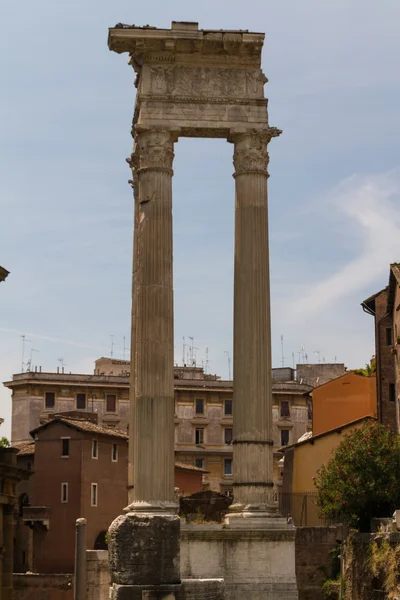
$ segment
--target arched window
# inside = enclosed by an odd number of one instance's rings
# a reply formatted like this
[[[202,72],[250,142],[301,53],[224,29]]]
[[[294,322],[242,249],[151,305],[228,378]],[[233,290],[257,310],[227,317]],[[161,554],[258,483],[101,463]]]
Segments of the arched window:
[[[95,541],[94,548],[94,550],[107,550],[108,548],[107,535],[107,531],[105,530],[99,533]]]

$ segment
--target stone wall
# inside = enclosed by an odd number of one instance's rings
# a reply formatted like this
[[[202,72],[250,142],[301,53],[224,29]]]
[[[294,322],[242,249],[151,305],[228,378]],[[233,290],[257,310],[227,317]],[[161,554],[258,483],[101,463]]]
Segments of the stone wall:
[[[13,600],[73,600],[73,576],[69,574],[31,574],[14,574],[14,581]]]
[[[295,551],[296,559],[296,576],[299,594],[299,600],[324,600],[324,596],[322,590],[322,585],[326,579],[332,577],[332,561],[330,552],[334,549],[337,544],[337,527],[305,527],[296,529],[296,547]]]
[[[86,552],[87,562],[87,596],[86,600],[108,600],[109,598],[110,576],[107,550],[89,550]]]
[[[269,560],[269,552],[273,553],[273,559],[281,562],[284,570],[286,566],[289,570],[290,554],[286,556],[285,542],[278,539],[269,539],[271,532],[229,530],[220,525],[183,525],[181,529],[181,578],[186,581],[185,597],[191,598],[197,586],[196,579],[216,580],[225,577],[226,597],[231,598],[232,587],[238,586],[239,581],[233,582],[233,576],[246,580],[246,574],[255,569],[260,571],[260,590],[264,584],[262,574]],[[296,529],[296,548],[295,552],[296,574],[299,596],[299,600],[324,600],[322,589],[323,581],[331,576],[332,562],[330,552],[334,549],[342,533],[335,527],[310,527]],[[87,551],[88,577],[88,600],[108,600],[110,580],[108,565],[108,551]],[[235,546],[241,539],[246,551],[240,556],[240,564],[235,563]],[[216,586],[217,595],[221,593],[221,584],[215,581],[209,586]],[[355,597],[351,600],[364,600],[364,597]],[[289,592],[287,598],[291,597]]]
[[[395,599],[400,596],[400,533],[394,532],[392,533],[364,534],[353,534],[347,538],[344,550],[344,563],[343,567],[345,580],[345,593],[344,600],[371,600],[381,598]]]

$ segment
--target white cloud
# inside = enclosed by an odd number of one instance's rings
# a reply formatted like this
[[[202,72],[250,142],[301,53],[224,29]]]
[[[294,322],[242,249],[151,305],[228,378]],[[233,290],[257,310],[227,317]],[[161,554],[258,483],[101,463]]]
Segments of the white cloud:
[[[362,235],[362,245],[357,256],[353,257],[337,271],[322,280],[308,286],[295,305],[293,318],[313,316],[335,302],[374,283],[383,282],[387,280],[389,263],[400,260],[400,169],[390,172],[377,175],[353,176],[345,180],[332,191],[327,208],[341,212],[343,224],[342,237]],[[338,245],[342,240],[338,239]]]

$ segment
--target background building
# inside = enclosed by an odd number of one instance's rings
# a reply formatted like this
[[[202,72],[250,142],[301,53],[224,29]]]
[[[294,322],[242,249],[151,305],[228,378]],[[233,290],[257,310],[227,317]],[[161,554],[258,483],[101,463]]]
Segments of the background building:
[[[312,432],[314,437],[328,431],[367,416],[377,418],[376,377],[360,375],[354,372],[350,372],[342,376],[317,387],[312,391],[313,407]]]
[[[366,312],[374,317],[375,340],[376,374],[378,412],[379,423],[387,424],[393,424],[397,422],[398,431],[400,432],[399,421],[400,382],[400,312],[400,264],[396,263],[390,265],[389,280],[388,286],[363,301],[361,305]]]
[[[44,373],[39,369],[14,375],[12,381],[5,382],[5,386],[12,390],[12,441],[19,444],[31,441],[30,432],[48,420],[50,416],[66,412],[80,411],[96,414],[99,425],[116,428],[126,432],[128,427],[129,401],[129,380],[130,362],[102,357],[95,362],[94,374],[74,374],[58,369],[56,373]],[[175,388],[175,438],[176,460],[204,470],[203,484],[206,489],[230,493],[232,482],[233,392],[232,381],[221,380],[218,376],[205,373],[203,368],[194,366],[183,366],[174,368]],[[312,407],[310,393],[312,389],[311,385],[296,380],[294,370],[290,368],[273,369],[273,436],[275,449],[296,442],[298,438],[311,429]]]

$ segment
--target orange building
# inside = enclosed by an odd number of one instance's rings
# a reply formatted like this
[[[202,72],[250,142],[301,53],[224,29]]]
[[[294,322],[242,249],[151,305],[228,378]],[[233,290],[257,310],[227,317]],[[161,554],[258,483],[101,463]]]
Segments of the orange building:
[[[376,377],[359,375],[353,371],[326,383],[314,389],[312,393],[313,405],[313,418],[312,435],[316,436],[324,433],[367,416],[372,417],[377,417]]]

